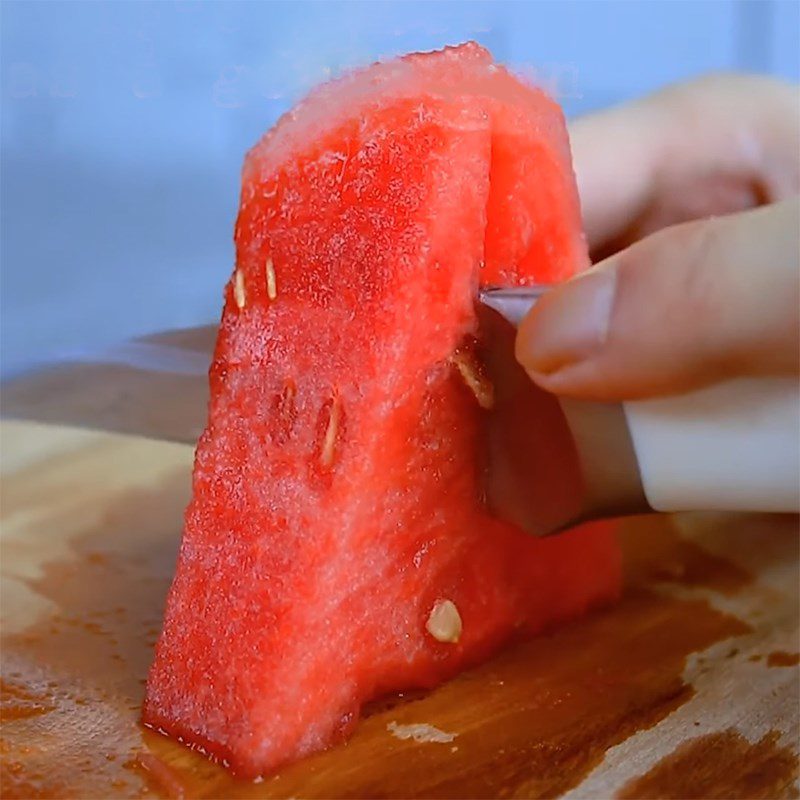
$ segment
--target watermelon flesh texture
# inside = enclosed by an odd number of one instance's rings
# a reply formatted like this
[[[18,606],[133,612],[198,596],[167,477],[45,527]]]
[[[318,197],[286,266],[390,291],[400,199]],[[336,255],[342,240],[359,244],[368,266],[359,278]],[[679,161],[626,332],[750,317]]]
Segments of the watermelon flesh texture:
[[[208,425],[198,444],[180,555],[146,692],[143,720],[223,761],[244,777],[254,777],[328,745],[350,732],[363,702],[387,692],[433,685],[487,656],[514,635],[530,634],[617,596],[620,585],[620,555],[611,529],[600,523],[540,541],[486,514],[481,485],[482,381],[469,338],[476,332],[475,299],[478,285],[557,281],[588,263],[563,119],[552,99],[514,79],[475,44],[372,66],[318,90],[282,119],[247,156],[236,233],[237,265],[228,287],[212,368]],[[440,641],[426,628],[432,609],[448,599],[460,616],[461,633]]]

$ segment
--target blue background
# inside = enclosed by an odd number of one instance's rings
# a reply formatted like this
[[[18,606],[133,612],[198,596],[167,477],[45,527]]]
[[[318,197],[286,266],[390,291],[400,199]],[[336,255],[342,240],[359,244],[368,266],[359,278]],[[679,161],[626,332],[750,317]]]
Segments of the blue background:
[[[0,2],[2,77],[2,161],[0,211],[0,355],[3,374],[10,375],[41,359],[151,331],[217,319],[223,286],[233,263],[232,235],[242,155],[289,104],[312,85],[349,66],[411,49],[431,49],[473,37],[483,43],[501,60],[553,87],[570,116],[595,109],[710,70],[731,69],[767,72],[797,81],[800,4],[794,0],[527,2],[188,2],[21,2]]]

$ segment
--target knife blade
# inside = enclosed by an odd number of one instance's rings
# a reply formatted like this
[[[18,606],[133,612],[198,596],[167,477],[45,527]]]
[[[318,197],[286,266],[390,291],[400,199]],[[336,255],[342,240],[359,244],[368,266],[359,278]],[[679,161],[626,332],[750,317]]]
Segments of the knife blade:
[[[554,397],[536,386],[513,357],[517,325],[550,287],[539,286],[514,289],[482,290],[478,301],[479,347],[487,376],[494,384],[495,403],[485,418],[483,489],[489,510],[535,535],[546,535],[589,519],[631,513],[703,509],[779,511],[796,511],[800,505],[800,450],[792,433],[800,430],[800,405],[796,376],[775,376],[735,379],[681,395],[611,405]],[[63,424],[194,444],[205,426],[208,391],[208,371],[218,327],[213,325],[149,336],[100,353],[76,354],[0,385],[0,417]]]
[[[203,326],[144,337],[106,350],[68,354],[51,363],[40,365],[2,384],[0,395],[0,414],[3,418],[57,424],[136,435],[194,445],[205,425],[208,393],[208,371],[218,326]]]
[[[208,372],[217,331],[217,326],[207,325],[146,336],[105,349],[67,352],[50,361],[30,366],[24,373],[2,383],[0,394],[0,417],[5,418],[64,425],[136,435],[157,439],[194,444],[204,428],[208,393]],[[484,301],[517,322],[548,287],[536,286],[518,290],[498,290],[483,294]]]
[[[501,287],[489,287],[481,289],[479,293],[479,299],[482,304],[494,310],[516,328],[538,300],[553,287],[543,284],[513,288]]]
[[[490,511],[537,536],[546,535],[585,519],[629,509],[632,502],[645,509],[635,461],[621,407],[605,407],[600,404],[577,404],[577,410],[536,386],[513,357],[517,324],[550,286],[482,290],[477,304],[481,355],[494,389],[494,406],[485,419],[485,495]],[[2,384],[0,411],[2,417],[116,432],[194,445],[206,424],[209,366],[218,327],[206,326],[145,337],[104,351],[75,354]]]

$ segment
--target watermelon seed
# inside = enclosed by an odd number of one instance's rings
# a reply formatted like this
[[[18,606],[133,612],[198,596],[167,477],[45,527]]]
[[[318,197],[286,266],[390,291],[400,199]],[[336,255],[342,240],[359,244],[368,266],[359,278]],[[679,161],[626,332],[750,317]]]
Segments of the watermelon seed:
[[[494,404],[494,388],[491,382],[483,372],[482,366],[478,363],[474,354],[471,349],[459,348],[453,354],[451,361],[456,366],[464,381],[474,395],[480,407],[487,410],[492,408]]]
[[[246,295],[244,277],[242,270],[237,268],[235,273],[234,288],[234,296],[236,304],[240,310],[244,308],[246,301]]]
[[[277,295],[276,277],[274,267],[273,261],[271,257],[267,257],[266,264],[266,279],[267,293],[270,300],[276,299]]]
[[[462,620],[456,606],[450,599],[436,601],[430,613],[426,625],[428,632],[438,641],[452,643],[457,643],[462,632]]]
[[[320,458],[322,466],[328,468],[333,464],[334,452],[339,426],[341,412],[340,403],[338,397],[334,396],[330,409],[328,423],[324,435]]]
[[[295,410],[296,385],[292,379],[286,379],[280,398],[279,408],[281,416],[288,418],[294,418]]]
[[[291,378],[287,378],[280,393],[275,396],[273,403],[273,409],[275,413],[275,419],[269,435],[273,442],[279,445],[285,444],[293,432],[297,415],[296,402],[297,387],[295,383]]]

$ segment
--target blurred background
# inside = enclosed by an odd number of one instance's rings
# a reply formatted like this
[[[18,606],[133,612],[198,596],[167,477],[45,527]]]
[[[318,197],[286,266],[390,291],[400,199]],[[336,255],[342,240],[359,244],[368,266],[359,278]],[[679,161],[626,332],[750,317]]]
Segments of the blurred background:
[[[558,0],[535,2],[335,2],[252,2],[179,0],[95,2],[1,0],[0,7],[2,78],[0,196],[0,369],[6,378],[46,359],[70,355],[147,332],[217,320],[223,287],[233,264],[232,230],[238,202],[239,172],[244,153],[291,103],[316,83],[351,67],[385,56],[475,39],[489,47],[497,58],[552,89],[571,117],[631,98],[677,80],[718,69],[769,73],[795,81],[799,78],[800,1],[796,0],[627,0]]]

